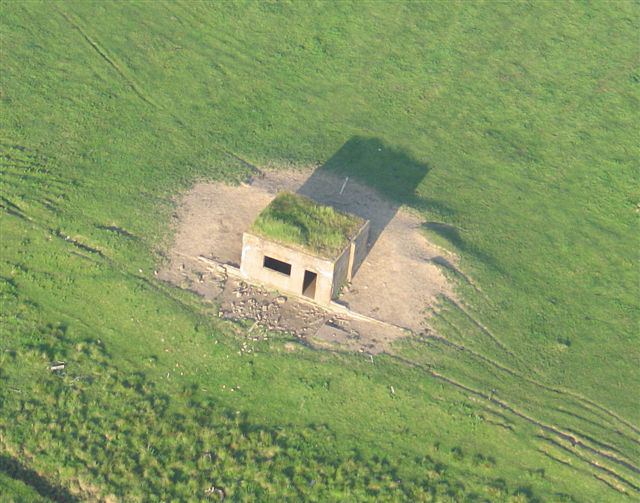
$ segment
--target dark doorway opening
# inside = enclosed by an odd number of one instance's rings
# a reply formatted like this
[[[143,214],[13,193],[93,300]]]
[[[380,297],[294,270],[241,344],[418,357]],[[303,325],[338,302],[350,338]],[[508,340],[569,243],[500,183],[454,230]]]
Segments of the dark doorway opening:
[[[316,282],[317,278],[317,274],[311,271],[305,270],[303,285],[302,291],[303,295],[311,298],[315,298]]]
[[[263,265],[264,267],[275,271],[285,275],[290,276],[291,272],[291,264],[269,257],[265,255]]]

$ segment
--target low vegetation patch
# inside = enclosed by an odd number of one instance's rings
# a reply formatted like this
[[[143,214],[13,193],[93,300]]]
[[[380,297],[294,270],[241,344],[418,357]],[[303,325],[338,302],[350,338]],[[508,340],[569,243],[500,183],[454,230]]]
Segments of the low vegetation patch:
[[[278,195],[258,216],[251,229],[255,233],[283,244],[299,247],[316,254],[332,258],[339,254],[348,243],[350,239],[364,223],[361,218],[341,212],[329,206],[318,204],[306,197],[288,192],[283,192]]]
[[[236,501],[240,502],[297,501],[432,501],[455,502],[482,494],[493,501],[535,501],[531,499],[511,499],[519,492],[496,479],[481,482],[458,481],[446,465],[427,456],[408,459],[372,455],[355,448],[344,454],[336,450],[336,436],[327,426],[319,424],[300,428],[278,427],[256,424],[243,413],[226,409],[216,400],[204,395],[196,384],[184,385],[173,397],[165,393],[142,371],[124,375],[117,367],[103,342],[89,338],[76,343],[66,336],[61,326],[49,325],[35,329],[37,336],[21,350],[0,354],[1,365],[16,368],[16,362],[35,370],[33,379],[18,386],[12,373],[0,373],[0,401],[3,405],[0,430],[9,433],[0,437],[0,447],[15,457],[0,457],[0,489],[3,483],[3,472],[23,482],[5,479],[14,494],[37,492],[41,502],[50,496],[53,501]],[[407,461],[420,467],[416,475],[406,476],[401,465]],[[32,459],[33,470],[16,469],[17,459]],[[51,371],[51,362],[65,360],[65,364]]]

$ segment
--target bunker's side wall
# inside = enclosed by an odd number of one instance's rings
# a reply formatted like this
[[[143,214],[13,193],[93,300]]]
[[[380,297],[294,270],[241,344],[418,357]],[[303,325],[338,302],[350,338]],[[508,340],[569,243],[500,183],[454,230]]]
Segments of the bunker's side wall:
[[[347,245],[342,253],[335,262],[333,281],[331,295],[332,298],[337,297],[340,289],[343,284],[348,281],[348,271],[350,259],[350,254],[351,244]]]
[[[368,243],[370,228],[370,222],[367,220],[356,236],[352,241],[353,245],[354,256],[352,260],[352,264],[349,281],[353,277],[364,260],[368,251]]]
[[[243,243],[241,263],[241,272],[245,277],[259,281],[274,287],[279,290],[301,296],[305,269],[317,273],[315,296],[315,301],[321,304],[327,304],[331,301],[333,290],[333,278],[334,266],[333,262],[316,257],[297,250],[294,250],[245,232],[243,236]],[[265,255],[291,265],[291,274],[288,275],[263,267]]]

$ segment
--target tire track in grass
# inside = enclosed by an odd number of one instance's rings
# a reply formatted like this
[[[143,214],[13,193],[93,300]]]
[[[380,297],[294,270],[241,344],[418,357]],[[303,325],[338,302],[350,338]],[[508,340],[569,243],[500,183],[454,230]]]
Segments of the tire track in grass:
[[[590,446],[581,438],[563,431],[554,425],[547,424],[517,409],[504,400],[500,400],[482,391],[473,388],[444,375],[424,365],[395,354],[387,353],[389,357],[408,366],[419,369],[435,378],[491,403],[554,436],[571,444],[573,448],[566,447],[558,440],[553,441],[580,459],[586,462],[595,469],[605,472],[640,494],[640,485],[627,477],[619,474],[611,468],[596,460],[591,460],[578,452],[576,448],[581,448],[630,470],[635,473],[640,473],[640,469],[628,461]]]
[[[622,461],[624,467],[627,463],[633,467],[631,471],[638,472],[638,467],[620,459],[599,451],[587,445],[574,435],[568,434],[553,425],[548,425],[518,410],[503,400],[499,400],[479,390],[474,389],[432,369],[424,365],[391,353],[383,353],[391,358],[405,365],[422,370],[430,376],[489,402],[535,426],[564,440],[569,442],[574,446],[585,448],[593,453],[606,458],[610,461],[617,462]],[[596,460],[590,460],[576,451],[568,448],[555,439],[553,443],[560,446],[565,450],[590,466],[609,475],[640,494],[640,484],[626,478],[600,462]],[[622,494],[629,495],[626,491],[615,486],[594,472],[588,473]],[[570,463],[555,458],[544,451],[540,451],[551,459],[574,468]],[[349,351],[321,348],[323,350],[338,354],[345,353]],[[312,344],[309,348],[316,348]]]
[[[186,122],[181,119],[173,112],[158,104],[145,93],[142,89],[132,78],[128,76],[115,59],[109,56],[106,50],[83,29],[78,22],[73,20],[71,16],[58,8],[59,13],[70,25],[78,31],[83,38],[99,55],[105,62],[111,66],[140,99],[155,109],[164,111],[173,117],[174,120],[183,128],[195,136],[193,131],[187,126]],[[250,169],[254,174],[259,175],[263,174],[257,166],[233,152],[223,148],[211,142],[210,146],[221,153],[239,162],[244,166]]]
[[[611,489],[628,497],[631,495],[621,486],[616,485],[616,483],[608,480],[602,476],[596,473],[593,473],[589,470],[585,468],[576,466],[569,461],[561,458],[559,456],[556,452],[552,453],[548,451],[549,447],[545,445],[546,449],[538,448],[537,451],[551,460],[574,470],[583,475],[592,476],[605,484]]]
[[[0,195],[0,209],[5,210],[5,212],[22,220],[30,222],[33,226],[45,231],[50,236],[58,238],[69,243],[80,250],[97,255],[101,258],[112,262],[101,250],[81,242],[69,236],[57,229],[52,228],[35,220],[29,216],[16,205]],[[82,254],[83,258],[89,258],[83,255]]]
[[[584,448],[611,461],[621,465],[634,472],[640,474],[640,469],[629,461],[625,459],[620,450],[592,437],[567,428],[567,437],[581,438],[600,447],[595,448],[580,440],[576,440],[576,444],[580,444]],[[437,341],[451,348],[456,351],[464,351],[473,357],[508,374],[511,377],[541,388],[542,389],[557,394],[561,392],[520,374],[480,354],[461,345],[449,341],[442,336],[434,335],[423,335],[421,339],[428,339]],[[637,440],[619,431],[617,432],[627,440],[637,442]],[[600,428],[606,431],[606,426],[598,423],[594,423]],[[589,409],[590,413],[595,413]]]
[[[563,459],[559,457],[556,452],[551,453],[548,451],[539,447],[538,446],[537,451],[554,461],[560,463],[577,471],[584,475],[594,475],[592,472],[584,468],[579,467],[575,466],[568,460]],[[612,488],[617,490],[617,488],[613,487]]]
[[[485,326],[471,315],[459,302],[447,295],[442,295],[445,301],[449,303],[459,310],[469,321],[473,325],[480,330],[480,332],[487,336],[492,342],[508,355],[516,361],[521,359],[516,355],[503,343]]]
[[[60,9],[57,10],[67,22],[80,33],[83,38],[107,64],[111,66],[140,99],[156,109],[160,108],[153,100],[146,96],[142,90],[120,67],[107,53],[105,49],[86,32],[80,25],[80,24],[73,20],[71,16]]]
[[[25,207],[31,207],[35,204],[56,215],[60,214],[59,201],[67,199],[67,192],[70,186],[76,187],[80,185],[75,180],[56,175],[46,166],[51,162],[52,158],[14,143],[0,140],[0,167],[5,169],[0,169],[0,185],[7,196],[2,196],[0,207],[6,212],[15,216],[21,216],[28,220],[33,220],[27,213],[24,207],[20,208],[17,202],[12,201],[8,198],[19,194]]]
[[[606,431],[608,429],[601,424],[561,407],[556,406],[550,408],[578,420],[578,421],[587,423],[598,428],[600,428]],[[612,431],[621,437],[625,440],[640,446],[640,440],[633,437],[617,428]],[[609,444],[602,443],[603,448],[607,448],[612,451],[623,455],[623,453],[617,448]],[[599,413],[588,408],[583,404],[579,402],[575,404],[584,408],[587,412],[596,415]],[[576,433],[588,439],[588,435],[576,431]],[[605,415],[602,415],[597,417],[606,421]],[[594,439],[589,439],[594,443],[601,442]],[[567,428],[568,431],[571,431],[571,428]]]
[[[613,462],[616,462],[626,467],[633,466],[628,463],[592,448],[573,435],[568,434],[551,425],[547,425],[536,419],[516,409],[503,400],[498,400],[479,391],[471,388],[465,385],[432,370],[431,375],[436,378],[444,381],[463,390],[481,397],[497,405],[501,408],[508,411],[529,423],[538,426],[543,430],[553,434],[569,442],[574,446],[581,447],[586,449]],[[594,460],[590,460],[578,453],[576,449],[571,449],[563,445],[566,451],[587,462],[596,469],[604,471],[630,487],[640,493],[640,486],[624,477],[606,466]],[[637,473],[639,468],[633,467],[633,471]],[[555,444],[562,445],[559,441],[554,441]]]
[[[630,487],[640,493],[640,486],[635,484],[617,473],[611,469],[594,460],[588,458],[579,453],[578,451],[569,447],[554,439],[538,433],[537,438],[547,442],[555,446],[576,457],[582,461],[588,464],[597,470],[601,471],[614,478],[620,482]],[[594,477],[599,478],[594,472]]]
[[[569,396],[577,401],[576,405],[580,407],[596,417],[604,421],[609,415],[601,411],[594,411],[588,404],[573,396],[568,391],[549,386],[529,377],[522,375],[490,358],[463,345],[463,344],[454,342],[442,336],[431,334],[421,337],[435,340],[436,341],[460,351],[464,351],[473,356],[507,373],[511,376],[525,381],[540,388],[558,395],[565,395]],[[440,312],[436,314],[438,318],[463,339],[462,330]],[[563,413],[572,415],[578,419],[586,421],[606,430],[607,428],[601,424],[565,410],[558,409]],[[623,432],[618,432],[628,440],[632,441],[640,445],[640,441],[628,436]]]
[[[616,485],[603,477],[597,474],[593,474],[594,477],[605,484],[612,489],[622,493],[628,496],[628,492],[627,494],[626,491],[622,490]]]
[[[87,43],[123,78],[141,100],[154,107],[158,108],[158,105],[145,95],[139,87],[130,79],[126,75],[106,52],[95,42],[76,24],[65,14],[61,13],[70,24],[79,31]],[[583,400],[587,403],[616,419],[637,433],[640,433],[640,430],[628,422],[611,411],[593,401],[572,392],[554,389],[531,380],[531,382],[536,384],[556,393],[564,393],[579,400]],[[454,302],[459,309],[484,333],[489,337],[504,351],[511,356],[516,356],[509,350],[483,325],[479,322],[461,306]],[[243,163],[244,165],[253,169],[258,168],[240,157],[219,147],[213,146],[217,149],[227,155]],[[435,373],[434,377],[446,379],[445,377]],[[451,381],[451,384],[462,387],[464,386]],[[506,366],[502,371],[509,372]]]
[[[635,426],[630,422],[620,416],[594,401],[577,393],[573,392],[569,390],[558,390],[557,392],[566,394],[575,398],[583,401],[589,404],[595,408],[602,411],[604,413],[609,415],[635,432],[635,433],[640,434],[640,429]]]
[[[263,176],[263,172],[258,167],[258,166],[243,158],[237,154],[220,146],[213,143],[209,143],[211,147],[224,155],[233,159],[240,163],[245,167],[249,169],[254,175],[259,176]],[[194,131],[188,126],[186,122],[181,119],[176,115],[170,111],[166,111],[174,118],[177,124],[194,136],[195,136]]]
[[[4,175],[17,176],[27,179],[65,184],[67,180],[54,174],[47,166],[47,162],[51,161],[50,157],[30,150],[25,147],[11,143],[7,143],[0,141],[0,167],[7,169],[1,173]],[[25,152],[31,152],[26,155]]]
[[[521,376],[509,369],[488,358],[481,357],[496,366],[503,367],[503,369],[541,388],[554,393],[571,397],[576,400],[582,402],[584,408],[594,414],[596,414],[592,409],[596,409],[607,416],[617,421],[628,428],[635,433],[640,435],[640,429],[632,423],[606,407],[576,392],[567,389],[549,386],[528,377]],[[483,333],[490,336],[492,335],[483,325],[478,322],[457,302],[449,297],[445,296],[445,300],[455,307],[459,309],[467,319]],[[462,334],[461,330],[448,320],[440,312],[435,315],[441,320],[454,328],[458,334]],[[473,351],[461,345],[466,350],[473,354]],[[640,444],[639,440],[631,439],[635,442]],[[496,343],[497,339],[491,337]]]
[[[119,273],[132,280],[143,283],[147,287],[170,299],[177,304],[186,312],[191,308],[177,297],[172,294],[170,289],[165,284],[128,271],[113,260],[102,250],[73,238],[58,228],[54,228],[42,221],[29,215],[28,211],[0,193],[0,209],[7,214],[20,219],[45,232],[48,236],[59,239],[76,249],[69,252],[82,258],[98,264],[107,263],[115,272]],[[19,151],[29,159],[42,160],[43,156],[37,152],[23,146],[0,140],[0,147]],[[77,184],[77,180],[63,180],[65,184]],[[46,172],[50,172],[43,163],[38,165]],[[98,228],[106,228],[100,224],[93,224]],[[58,213],[60,208],[54,208]],[[131,233],[126,238],[131,239]],[[19,183],[14,185],[19,187]],[[106,227],[110,230],[114,229]],[[122,229],[118,230],[122,233]]]
[[[0,208],[6,213],[21,219],[30,221],[31,219],[23,212],[21,208],[11,201],[4,196],[0,195]]]
[[[579,421],[583,421],[593,426],[601,427],[603,426],[599,423],[582,415],[580,415],[573,411],[564,408],[559,406],[555,406],[553,407],[549,407],[553,410],[578,420]],[[587,412],[604,421],[608,420],[605,415],[600,412],[592,410],[582,403],[578,403],[578,405],[587,411]],[[624,437],[629,440],[634,441],[636,440],[630,437]]]
[[[39,183],[46,182],[47,184],[56,183],[64,184],[65,183],[61,178],[57,177],[44,173],[40,175],[20,173],[21,172],[14,172],[10,170],[4,170],[0,169],[0,175],[5,176],[9,176],[21,179],[21,180],[32,181]],[[16,169],[18,166],[4,163],[0,163],[0,167],[11,168]]]
[[[565,427],[566,431],[575,436],[584,438],[593,444],[597,445],[601,449],[610,451],[621,457],[624,457],[624,453],[617,448],[611,445],[596,439],[591,436],[576,429],[571,427]],[[637,472],[639,470],[635,469],[633,470]]]

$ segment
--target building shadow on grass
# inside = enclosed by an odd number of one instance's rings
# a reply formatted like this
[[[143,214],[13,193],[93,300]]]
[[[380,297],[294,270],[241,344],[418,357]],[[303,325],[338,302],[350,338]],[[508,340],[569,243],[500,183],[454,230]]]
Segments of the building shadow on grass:
[[[458,228],[443,221],[455,220],[455,211],[444,202],[421,195],[418,189],[428,175],[431,169],[428,163],[417,160],[401,149],[389,145],[379,138],[355,136],[350,139],[329,159],[312,173],[297,192],[320,203],[330,205],[340,210],[355,214],[370,221],[370,233],[367,253],[371,250],[384,230],[395,216],[403,204],[435,219],[423,223],[422,229],[440,236],[460,251],[474,256],[481,262],[499,272],[504,272],[495,259],[464,239]],[[436,257],[433,262],[469,280],[456,266],[443,257]]]
[[[400,149],[389,146],[380,139],[356,136],[347,141],[336,153],[313,173],[299,189],[298,193],[320,202],[357,215],[370,221],[369,251],[371,249],[385,228],[397,213],[401,205],[405,204],[420,210],[436,212],[440,216],[448,216],[451,212],[450,208],[440,202],[423,198],[417,194],[417,189],[431,169],[428,164],[415,159]],[[374,194],[369,190],[362,190],[359,185],[375,190]]]

